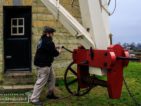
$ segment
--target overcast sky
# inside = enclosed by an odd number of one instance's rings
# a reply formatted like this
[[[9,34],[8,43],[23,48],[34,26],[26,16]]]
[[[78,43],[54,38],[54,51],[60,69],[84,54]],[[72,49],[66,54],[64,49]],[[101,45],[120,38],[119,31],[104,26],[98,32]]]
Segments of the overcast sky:
[[[117,7],[115,13],[111,16],[110,17],[110,25],[111,31],[113,35],[113,43],[117,43],[119,42],[123,43],[125,42],[130,43],[134,42],[137,43],[141,43],[141,0],[117,0]],[[112,1],[111,4],[110,9],[112,12],[112,9],[114,4],[114,0],[110,0]]]

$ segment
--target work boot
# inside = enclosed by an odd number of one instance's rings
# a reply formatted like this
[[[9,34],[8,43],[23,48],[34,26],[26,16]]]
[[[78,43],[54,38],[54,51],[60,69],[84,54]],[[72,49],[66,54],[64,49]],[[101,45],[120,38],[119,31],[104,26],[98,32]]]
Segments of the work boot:
[[[46,97],[48,99],[58,99],[60,98],[53,93],[49,93]]]
[[[38,101],[34,102],[30,101],[33,105],[38,106],[43,106],[43,103],[40,101]]]

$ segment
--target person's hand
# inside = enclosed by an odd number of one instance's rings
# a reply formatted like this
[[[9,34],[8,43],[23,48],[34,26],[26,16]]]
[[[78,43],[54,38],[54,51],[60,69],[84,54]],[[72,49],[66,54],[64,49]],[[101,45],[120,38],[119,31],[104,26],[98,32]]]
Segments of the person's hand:
[[[60,54],[62,50],[62,45],[60,45],[56,47],[57,50]]]

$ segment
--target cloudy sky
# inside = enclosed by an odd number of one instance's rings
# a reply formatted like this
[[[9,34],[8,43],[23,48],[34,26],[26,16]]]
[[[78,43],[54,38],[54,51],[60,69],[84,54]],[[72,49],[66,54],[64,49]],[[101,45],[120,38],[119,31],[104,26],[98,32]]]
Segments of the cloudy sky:
[[[117,0],[117,7],[115,13],[111,16],[110,17],[110,25],[111,31],[113,35],[113,43],[117,43],[119,42],[123,43],[125,42],[130,43],[134,42],[139,43],[141,43],[141,0]],[[110,10],[111,12],[114,5],[114,0],[110,0],[112,1],[111,3]]]

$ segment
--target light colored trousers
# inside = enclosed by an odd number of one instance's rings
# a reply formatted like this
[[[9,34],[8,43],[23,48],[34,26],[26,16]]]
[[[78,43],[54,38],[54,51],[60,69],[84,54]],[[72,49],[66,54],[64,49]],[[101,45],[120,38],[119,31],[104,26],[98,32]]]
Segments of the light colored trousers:
[[[30,99],[32,102],[36,102],[39,101],[40,94],[43,88],[47,83],[48,87],[48,92],[53,90],[55,87],[55,80],[54,69],[53,71],[52,67],[37,67],[38,74],[37,75],[37,80],[34,86],[33,92]]]

